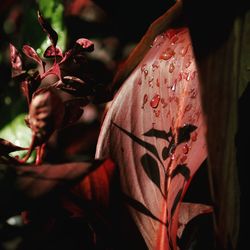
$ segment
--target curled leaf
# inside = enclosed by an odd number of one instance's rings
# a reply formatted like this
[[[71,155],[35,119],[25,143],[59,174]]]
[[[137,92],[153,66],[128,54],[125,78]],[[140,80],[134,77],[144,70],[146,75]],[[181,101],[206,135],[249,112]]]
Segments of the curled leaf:
[[[86,98],[76,98],[74,99],[69,100],[65,102],[64,101],[65,108],[65,112],[62,124],[62,127],[65,127],[71,125],[79,120],[83,113],[83,107],[87,105],[89,102],[90,101]]]
[[[90,52],[92,52],[94,49],[94,43],[91,41],[85,38],[81,38],[76,41],[76,46],[80,47],[83,51]]]
[[[16,49],[14,45],[10,44],[9,43],[10,53],[10,58],[12,69],[12,77],[15,77],[21,74],[22,72],[22,63],[21,56],[17,49]]]
[[[49,22],[45,19],[43,17],[39,11],[38,12],[38,19],[39,23],[44,31],[45,32],[46,32],[53,46],[56,47],[57,42],[58,40],[58,36],[57,32],[53,29]]]
[[[49,75],[51,74],[56,75],[60,80],[61,78],[61,71],[58,63],[54,63],[52,67],[41,76],[42,80],[43,79]]]
[[[35,138],[34,145],[40,145],[48,140],[50,136],[55,130],[55,129],[59,128],[62,122],[64,114],[64,106],[62,101],[58,95],[51,89],[42,89],[36,92],[34,96],[30,105],[28,120],[29,125],[32,131],[33,137]]]
[[[82,97],[91,95],[93,91],[93,88],[91,84],[87,83],[83,80],[79,78],[72,76],[65,76],[61,82],[57,82],[56,87],[68,93],[78,97],[80,96]]]
[[[48,47],[45,51],[43,55],[45,58],[49,58],[58,56],[59,57],[63,57],[63,55],[62,51],[59,47],[55,47],[52,45]]]
[[[12,152],[20,150],[24,150],[26,149],[15,145],[9,141],[8,141],[4,139],[0,138],[0,154],[1,156],[5,156]]]
[[[24,54],[28,57],[32,59],[38,63],[39,64],[43,66],[44,64],[44,63],[41,59],[37,53],[32,47],[28,45],[24,45],[22,51],[23,49]]]

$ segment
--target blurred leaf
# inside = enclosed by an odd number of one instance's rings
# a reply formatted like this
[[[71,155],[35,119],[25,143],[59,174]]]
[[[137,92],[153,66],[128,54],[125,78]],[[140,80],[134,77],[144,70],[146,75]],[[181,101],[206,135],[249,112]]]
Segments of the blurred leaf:
[[[12,152],[15,151],[24,150],[24,148],[17,146],[7,140],[5,140],[1,138],[0,139],[0,153],[1,157],[3,155],[7,155]]]
[[[90,52],[92,52],[94,49],[94,43],[91,41],[85,38],[81,38],[76,41],[76,45],[80,47],[83,51]]]
[[[30,146],[31,140],[31,131],[26,125],[24,121],[25,117],[25,114],[20,114],[13,120],[8,124],[0,130],[0,137],[4,139],[9,141],[17,146],[26,148]],[[24,158],[22,157],[26,154],[26,150],[22,151],[11,153],[12,156],[17,156],[20,158]],[[29,162],[33,162],[35,158],[34,159],[34,155],[32,155],[32,156],[29,160]]]

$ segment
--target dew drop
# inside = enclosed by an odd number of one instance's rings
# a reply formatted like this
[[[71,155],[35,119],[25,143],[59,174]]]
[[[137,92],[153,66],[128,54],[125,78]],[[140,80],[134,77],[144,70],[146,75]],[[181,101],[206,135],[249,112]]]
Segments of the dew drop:
[[[185,108],[184,112],[187,112],[191,110],[192,106],[192,104],[188,104]]]
[[[197,93],[196,89],[192,89],[190,92],[190,96],[192,99],[196,98],[197,94]]]
[[[153,63],[152,66],[152,70],[153,72],[159,68],[159,65],[157,61]]]
[[[197,139],[198,134],[197,133],[195,130],[191,135],[191,139],[192,141],[196,141]]]
[[[148,74],[148,70],[144,70],[144,77],[146,78]]]
[[[170,39],[175,35],[176,35],[176,31],[174,29],[170,29],[166,32],[166,36]]]
[[[148,100],[148,95],[146,93],[143,98],[143,102],[142,107],[144,110],[144,107]]]
[[[171,88],[172,91],[175,91],[176,89],[176,83],[174,83]]]
[[[186,72],[183,73],[183,78],[188,81],[190,80],[190,74]]]
[[[181,56],[185,56],[188,50],[189,45],[188,47],[187,45],[186,47],[182,47],[180,51]]]
[[[168,48],[167,47],[166,51],[161,54],[160,59],[167,60],[168,60],[175,55],[175,53],[172,49]]]
[[[189,148],[187,144],[185,144],[182,149],[182,151],[184,154],[188,154],[189,150]]]
[[[174,45],[178,40],[179,39],[177,35],[173,36],[173,38],[171,40],[171,44]]]
[[[171,160],[174,160],[175,159],[175,155],[173,153],[171,156]]]
[[[150,102],[150,106],[153,108],[157,108],[160,101],[160,95],[156,94],[152,99]]]
[[[188,60],[185,64],[185,67],[188,68],[191,64],[192,63],[190,59],[189,62]]]
[[[172,62],[169,67],[169,73],[173,73],[173,72],[175,68],[174,64]]]
[[[154,78],[153,76],[149,79],[149,83],[153,82]]]
[[[144,72],[146,69],[147,64],[143,64],[141,67],[141,72]]]
[[[160,110],[154,110],[154,113],[156,117],[159,117],[160,115]]]
[[[160,81],[158,77],[156,81],[156,86],[159,87],[160,85]]]
[[[179,73],[177,79],[177,81],[181,81],[182,79],[182,75],[183,74]]]

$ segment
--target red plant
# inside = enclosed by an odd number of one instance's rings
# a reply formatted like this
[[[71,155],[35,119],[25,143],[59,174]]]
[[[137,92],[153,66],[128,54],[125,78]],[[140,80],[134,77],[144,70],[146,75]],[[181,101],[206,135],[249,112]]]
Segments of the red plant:
[[[58,36],[56,32],[51,26],[49,22],[38,12],[38,21],[51,42],[51,45],[44,51],[43,57],[54,60],[52,66],[47,67],[47,63],[38,55],[34,48],[28,45],[24,45],[22,50],[26,57],[36,62],[41,68],[41,70],[35,69],[24,69],[21,55],[14,45],[10,44],[10,57],[12,68],[12,76],[16,81],[20,82],[22,91],[27,100],[29,107],[29,113],[26,119],[26,124],[32,129],[32,141],[27,154],[23,159],[19,160],[20,163],[25,163],[34,149],[36,148],[37,153],[36,160],[36,164],[40,164],[42,160],[45,145],[54,131],[70,125],[76,122],[81,116],[83,112],[83,107],[89,103],[89,97],[95,94],[95,89],[97,85],[86,74],[80,78],[74,75],[68,75],[68,70],[64,70],[68,63],[76,65],[80,69],[84,68],[87,63],[85,53],[94,51],[94,44],[89,40],[85,38],[78,39],[73,47],[64,53],[57,45]],[[70,94],[73,98],[64,102],[58,93],[58,89]],[[50,75],[54,75],[57,79],[57,81],[44,86],[43,80]]]

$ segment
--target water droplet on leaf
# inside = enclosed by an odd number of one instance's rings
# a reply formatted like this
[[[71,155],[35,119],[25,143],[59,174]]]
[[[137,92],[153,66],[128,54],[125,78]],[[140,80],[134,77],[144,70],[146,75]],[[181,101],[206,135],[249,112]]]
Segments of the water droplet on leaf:
[[[185,144],[182,149],[182,150],[184,154],[188,154],[189,150],[189,148],[187,144]]]
[[[171,48],[167,48],[166,51],[161,54],[160,59],[167,60],[168,60],[175,55],[175,53]]]
[[[174,64],[172,62],[169,67],[169,72],[172,73],[173,73],[173,72],[175,68]]]
[[[152,99],[150,102],[150,106],[153,108],[157,108],[160,101],[160,95],[156,94]]]

